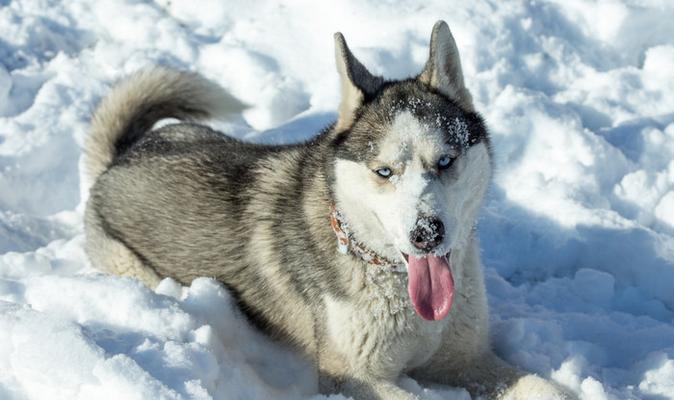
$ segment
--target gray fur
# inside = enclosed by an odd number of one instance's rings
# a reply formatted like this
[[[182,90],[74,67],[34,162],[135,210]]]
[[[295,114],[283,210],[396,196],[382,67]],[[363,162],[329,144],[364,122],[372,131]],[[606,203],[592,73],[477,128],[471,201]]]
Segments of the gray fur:
[[[412,395],[394,384],[401,372],[423,380],[466,387],[473,393],[502,398],[525,399],[535,390],[546,398],[567,398],[559,388],[537,377],[523,374],[497,358],[489,349],[487,304],[476,239],[470,233],[466,246],[452,251],[452,265],[460,285],[450,316],[443,321],[425,322],[411,308],[406,289],[408,276],[372,265],[356,257],[339,253],[328,219],[343,184],[336,165],[340,162],[368,165],[388,139],[393,114],[404,110],[426,124],[435,121],[438,116],[466,121],[471,137],[459,137],[442,126],[443,140],[458,148],[465,159],[490,143],[481,117],[473,112],[469,97],[456,98],[434,86],[436,82],[448,82],[448,76],[430,79],[426,75],[400,82],[389,82],[369,74],[348,49],[342,35],[336,35],[337,66],[343,81],[343,96],[351,96],[340,108],[339,121],[309,142],[285,147],[247,144],[189,121],[150,130],[158,119],[172,117],[187,121],[215,114],[215,109],[231,113],[240,111],[242,105],[200,77],[159,68],[136,74],[113,90],[94,114],[92,132],[85,149],[87,172],[94,182],[85,214],[86,250],[93,263],[112,273],[136,277],[151,287],[167,275],[187,285],[198,276],[214,277],[229,288],[250,320],[271,336],[293,346],[314,363],[319,372],[321,392],[340,392],[358,399],[413,399]],[[448,184],[457,180],[461,165],[441,179]],[[433,35],[445,44],[449,38],[437,23]],[[365,227],[361,240],[378,250]],[[490,173],[490,163],[484,163],[486,181]],[[457,65],[458,60],[447,60],[443,65]],[[478,205],[483,192],[476,193]],[[431,60],[439,52],[431,50]],[[444,53],[457,58],[457,52]]]
[[[473,111],[472,97],[464,83],[461,64],[457,46],[455,41],[447,24],[443,21],[438,21],[433,28],[430,47],[430,55],[428,61],[424,70],[420,76],[420,80],[432,86],[448,96],[454,99],[467,110]]]
[[[223,90],[219,86],[195,73],[183,72],[159,67],[141,71],[116,86],[100,104],[92,119],[91,133],[87,138],[84,155],[84,167],[87,176],[94,179],[110,166],[119,146],[127,146],[151,128],[156,121],[170,117],[186,120],[192,120],[216,117],[227,117],[244,110],[243,104]]]
[[[353,56],[342,34],[338,32],[334,34],[335,48],[335,58],[338,72],[340,76],[341,88],[341,101],[339,111],[339,118],[336,125],[336,129],[340,130],[349,126],[353,121],[355,117],[355,113],[359,106],[364,100],[366,96],[372,97],[379,89],[383,82],[383,78],[374,76]]]

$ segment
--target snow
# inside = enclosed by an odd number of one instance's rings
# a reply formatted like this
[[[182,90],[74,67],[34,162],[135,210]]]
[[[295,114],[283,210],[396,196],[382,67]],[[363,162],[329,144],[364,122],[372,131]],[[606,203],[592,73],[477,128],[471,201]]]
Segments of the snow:
[[[239,119],[215,124],[235,136],[259,142],[284,143],[307,139],[334,119],[339,100],[331,33],[342,30],[355,54],[375,73],[399,79],[419,72],[425,61],[430,30],[436,19],[446,19],[456,38],[467,84],[492,133],[496,174],[479,222],[496,351],[509,361],[566,385],[585,399],[674,398],[674,97],[674,5],[663,0],[626,0],[474,2],[410,1],[277,2],[161,0],[155,2],[71,0],[0,0],[0,399],[152,398],[181,399],[341,399],[316,394],[316,378],[302,360],[254,330],[241,316],[225,289],[210,279],[200,278],[188,288],[166,279],[154,292],[129,279],[102,275],[83,257],[82,211],[88,184],[80,179],[81,148],[91,110],[115,80],[147,64],[159,63],[202,72],[251,106]],[[425,387],[404,376],[398,384],[427,399],[469,399],[463,388]]]

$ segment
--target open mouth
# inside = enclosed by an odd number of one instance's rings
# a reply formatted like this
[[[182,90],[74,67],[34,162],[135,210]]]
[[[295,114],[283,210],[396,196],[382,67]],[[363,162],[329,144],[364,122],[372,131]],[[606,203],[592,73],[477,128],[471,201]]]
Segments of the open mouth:
[[[408,270],[408,293],[413,304],[415,310],[424,320],[435,321],[444,319],[448,314],[452,306],[454,290],[454,281],[449,260],[450,252],[441,256],[430,254],[418,256],[400,252]]]

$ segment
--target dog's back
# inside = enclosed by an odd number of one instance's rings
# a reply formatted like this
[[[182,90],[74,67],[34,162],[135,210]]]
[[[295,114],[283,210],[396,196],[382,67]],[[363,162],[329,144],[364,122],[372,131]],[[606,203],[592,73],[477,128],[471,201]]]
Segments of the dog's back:
[[[87,232],[87,252],[94,264],[114,273],[136,277],[151,286],[157,283],[159,278],[155,270],[145,267],[148,261],[146,255],[139,253],[121,231],[116,236],[110,223],[111,219],[101,208],[106,207],[113,211],[129,206],[127,191],[139,191],[152,188],[142,175],[134,182],[125,177],[123,185],[115,185],[114,171],[101,177],[114,164],[129,158],[127,153],[141,140],[158,120],[170,117],[191,120],[235,113],[243,108],[242,104],[218,87],[198,75],[161,68],[153,68],[136,73],[116,86],[101,102],[92,119],[92,130],[86,141],[84,149],[84,163],[85,177],[92,186],[85,216],[85,228]],[[134,228],[144,231],[143,225],[137,224]],[[135,197],[130,205],[136,204],[139,197]],[[195,140],[196,135],[188,140]]]
[[[160,119],[173,117],[183,120],[196,120],[214,117],[225,117],[244,110],[243,104],[216,85],[197,74],[156,67],[138,72],[117,85],[102,101],[93,115],[91,133],[87,138],[84,150],[84,168],[91,183],[110,166],[116,156],[122,153],[136,141]]]
[[[85,213],[86,251],[93,263],[111,273],[138,278],[152,288],[161,278],[169,276],[185,284],[200,276],[210,276],[226,283],[250,318],[268,332],[292,342],[310,343],[305,332],[312,332],[309,309],[301,312],[306,321],[284,314],[290,302],[299,313],[305,303],[292,283],[292,271],[278,272],[294,253],[291,242],[310,243],[298,236],[309,235],[309,229],[300,226],[306,217],[299,216],[302,180],[298,173],[298,160],[308,156],[302,146],[268,146],[245,143],[191,122],[173,124],[151,130],[158,120],[171,117],[189,121],[239,112],[243,106],[217,86],[196,75],[161,69],[144,70],[119,84],[101,104],[94,116],[92,133],[85,147],[85,168],[92,185]],[[299,334],[283,328],[279,321],[294,318]],[[284,224],[294,225],[292,229],[274,229]],[[248,268],[253,263],[266,268]]]

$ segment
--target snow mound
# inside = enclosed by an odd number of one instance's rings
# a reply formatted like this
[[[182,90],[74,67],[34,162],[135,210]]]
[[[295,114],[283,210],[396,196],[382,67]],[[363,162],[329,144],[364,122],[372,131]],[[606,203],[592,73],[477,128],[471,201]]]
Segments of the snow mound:
[[[302,360],[290,352],[271,342],[247,324],[222,286],[211,279],[203,278],[195,280],[189,288],[183,288],[169,279],[162,282],[155,293],[135,281],[96,274],[80,276],[53,276],[49,274],[12,283],[6,280],[0,281],[4,299],[11,294],[12,300],[0,302],[0,365],[5,372],[0,378],[0,384],[7,393],[23,394],[30,398],[85,399],[95,398],[124,399],[199,399],[222,398],[258,399],[297,399],[316,392],[316,379]]]

